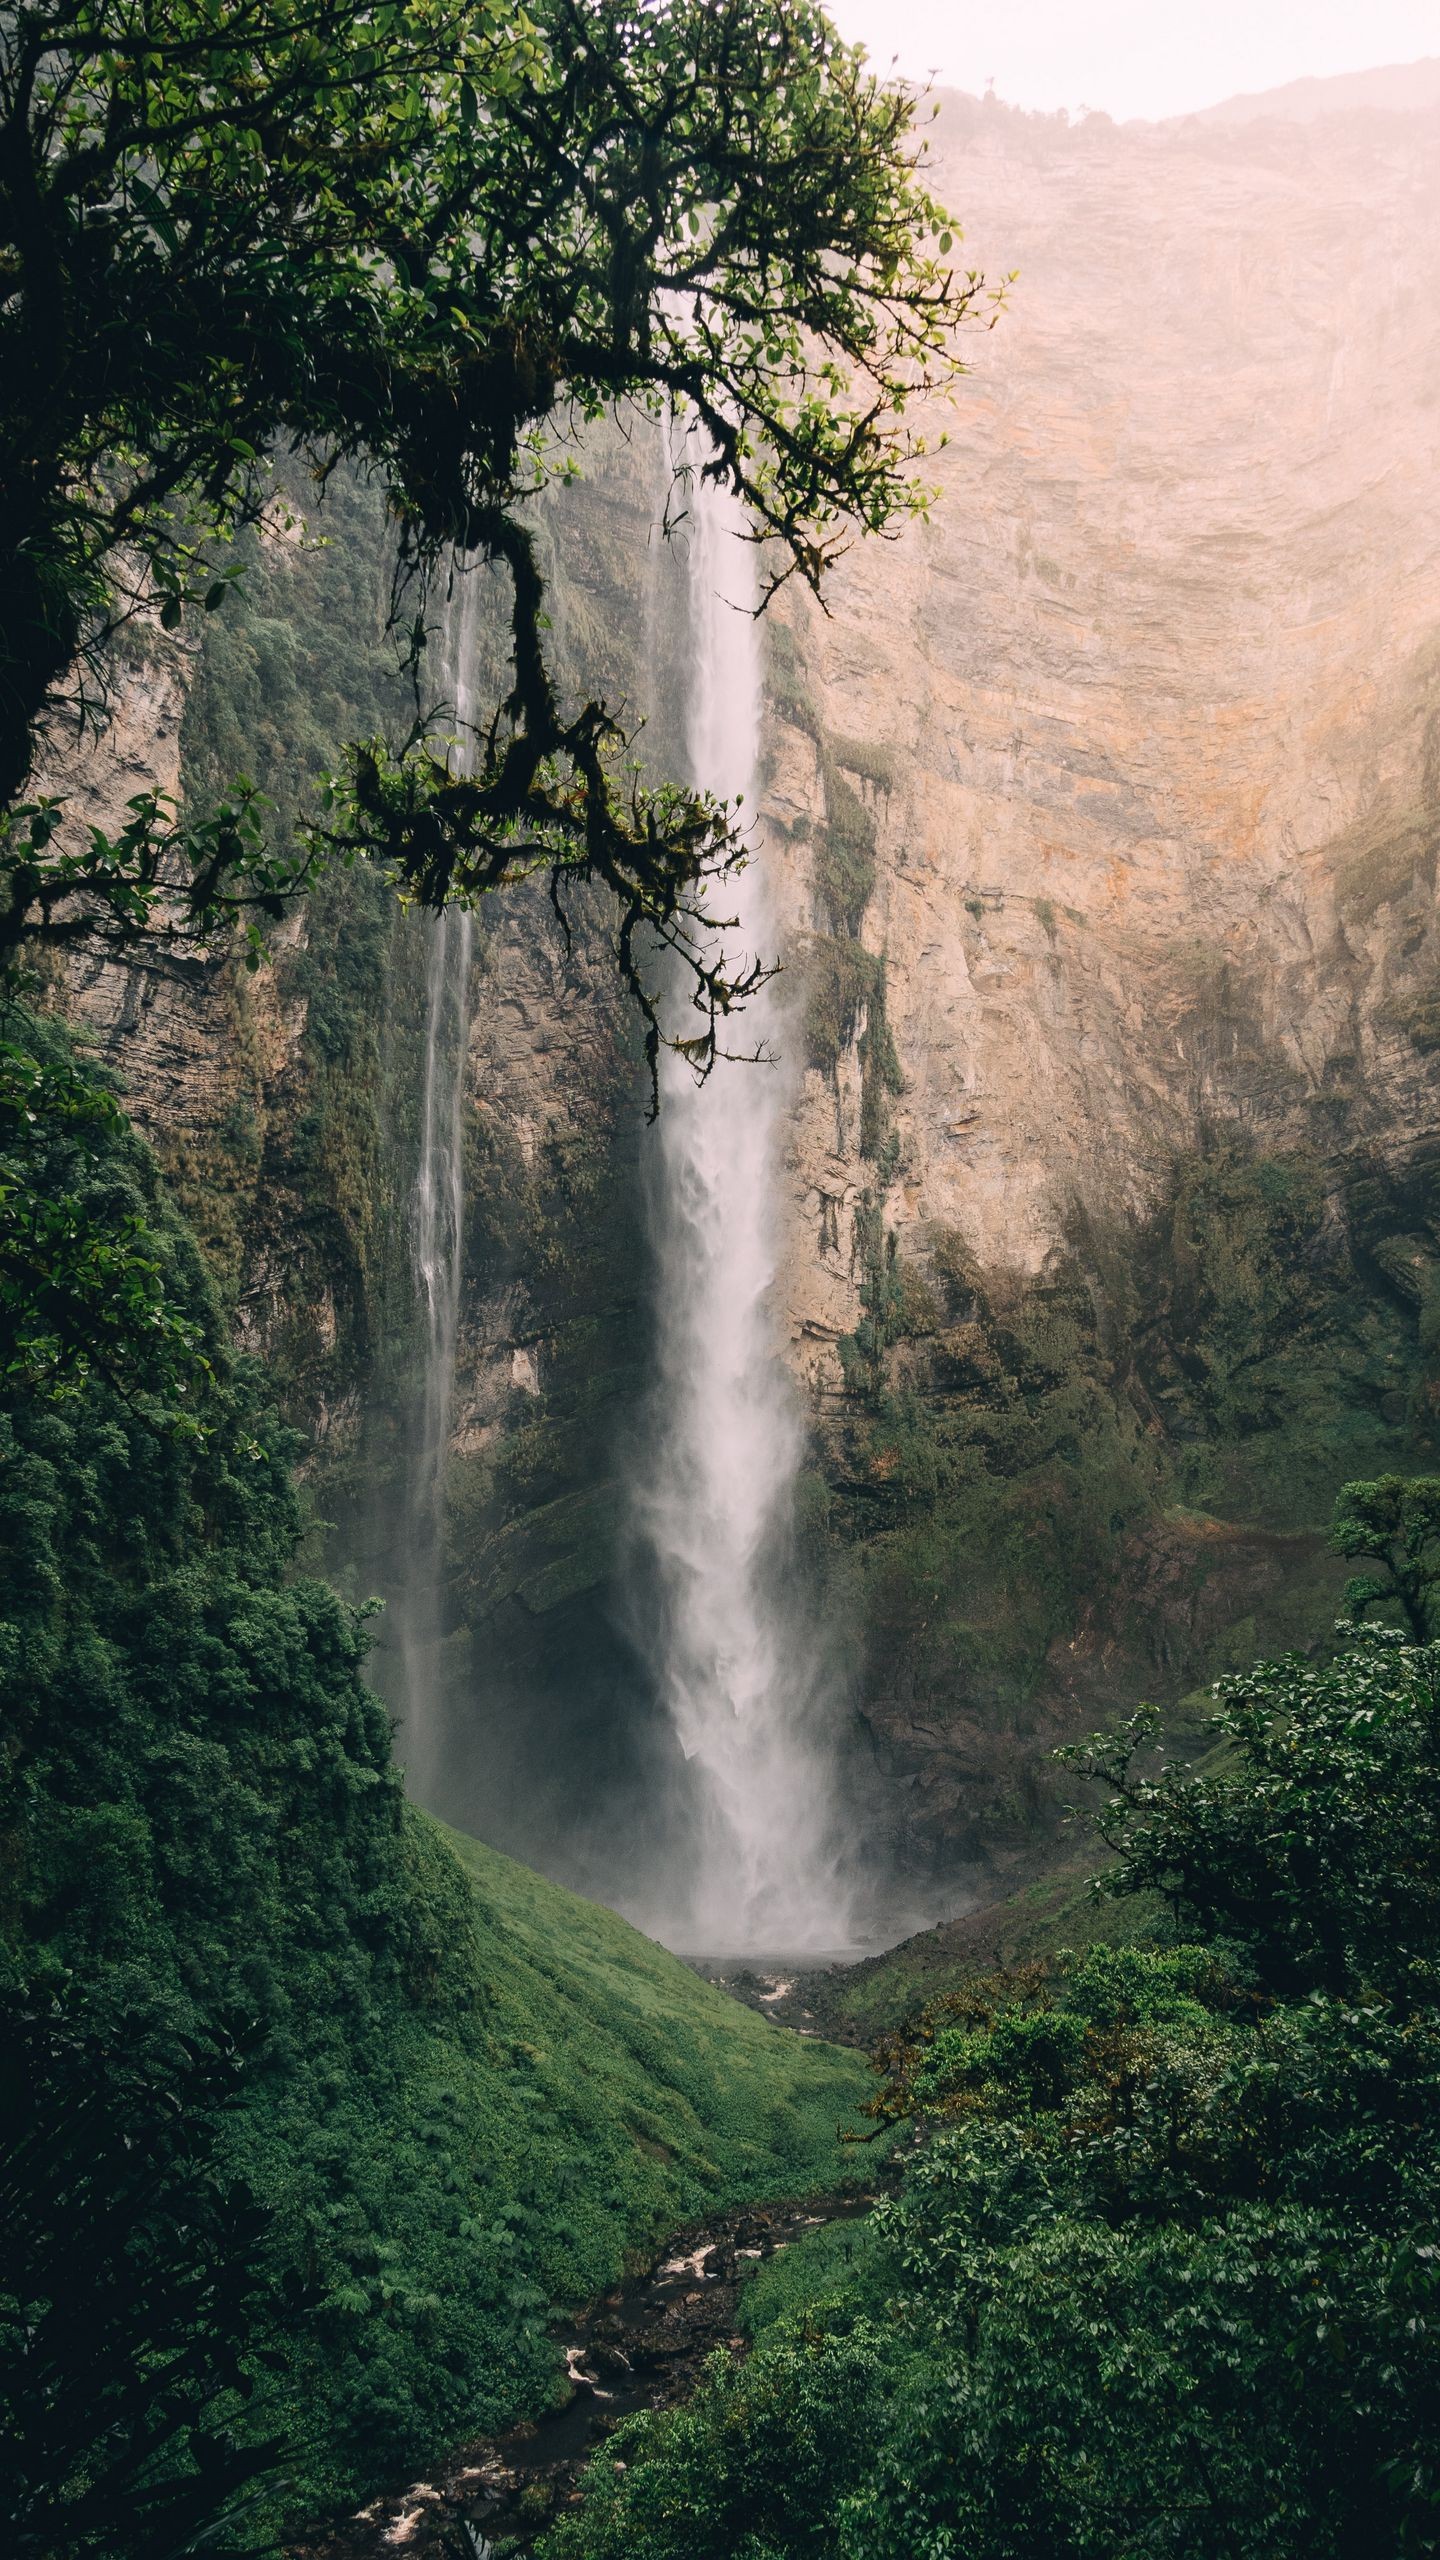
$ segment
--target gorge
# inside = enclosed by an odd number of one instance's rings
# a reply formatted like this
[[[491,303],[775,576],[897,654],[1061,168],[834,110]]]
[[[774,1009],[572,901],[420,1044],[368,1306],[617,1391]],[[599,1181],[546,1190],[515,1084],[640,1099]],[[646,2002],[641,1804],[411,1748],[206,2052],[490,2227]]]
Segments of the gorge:
[[[403,2547],[457,2560],[501,2530],[559,2560],[1327,2560],[1435,2550],[1440,2076],[1440,335],[1440,68],[1318,85],[1149,126],[938,96],[916,190],[906,114],[804,0],[567,0],[523,14],[339,11],[332,56],[260,0],[254,122],[214,114],[212,32],[168,52],[122,45],[85,71],[157,132],[64,104],[88,28],[42,47],[12,106],[64,231],[63,361],[89,445],[55,462],[56,547],[0,512],[0,738],[22,778],[0,820],[0,1679],[0,2015],[0,2507],[20,2560],[312,2560]],[[146,509],[122,481],[197,413],[218,441]],[[22,242],[0,352],[47,345]],[[73,697],[21,661],[68,632]],[[0,395],[17,452],[51,411]]]
[[[932,522],[841,566],[826,619],[783,598],[762,620],[761,876],[784,972],[772,992],[782,1066],[776,1310],[804,1431],[790,1584],[808,1628],[827,1627],[837,1819],[910,1914],[940,1913],[1025,1868],[1054,1818],[1045,1747],[1120,1694],[1186,1695],[1206,1674],[1310,1627],[1339,1583],[1320,1536],[1337,1483],[1429,1451],[1433,1083],[1428,746],[1437,588],[1429,339],[1407,329],[1432,287],[1435,113],[1337,104],[1328,118],[1114,130],[948,100],[936,129],[938,181],[968,214],[970,255],[1021,274],[955,403]],[[628,1594],[629,1508],[657,1354],[642,1202],[683,1121],[680,1098],[646,1131],[642,1064],[582,897],[568,954],[538,893],[479,916],[462,1130],[466,1227],[448,1444],[433,1802],[574,1883],[641,1910],[658,1837],[684,1837],[687,1772]],[[402,1232],[426,1107],[408,1060],[427,1054],[417,933],[341,882],[267,979],[188,986],[102,964],[76,991],[217,1254],[243,1336],[289,1378],[333,1568],[405,1605],[376,1526],[403,1507],[411,1377],[425,1368]],[[157,641],[88,768],[102,808],[147,772],[206,774],[238,707],[286,807],[323,726],[380,700],[375,534],[362,491],[331,512],[326,551],[269,542],[202,660]],[[652,711],[640,751],[684,761],[683,531],[654,605],[657,447],[596,431],[579,485],[546,503],[557,637],[573,680]]]

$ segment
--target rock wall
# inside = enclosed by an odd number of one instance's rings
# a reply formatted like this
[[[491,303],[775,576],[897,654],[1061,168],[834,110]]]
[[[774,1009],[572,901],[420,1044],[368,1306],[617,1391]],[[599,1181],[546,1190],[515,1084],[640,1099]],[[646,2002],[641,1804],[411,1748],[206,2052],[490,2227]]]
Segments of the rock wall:
[[[1182,1689],[1244,1640],[1311,1634],[1329,1599],[1315,1534],[1339,1477],[1427,1451],[1440,1057],[1435,871],[1440,592],[1439,111],[1340,113],[1312,121],[1115,129],[948,99],[936,129],[936,189],[965,219],[965,262],[1019,276],[954,403],[932,521],[845,564],[829,603],[776,635],[772,809],[810,981],[809,1072],[791,1159],[790,1333],[816,1402],[835,1568],[852,1586],[867,1716],[910,1786],[912,1826],[997,1856],[1029,1809],[1039,1743],[1133,1683]],[[869,885],[848,922],[836,913],[835,830],[859,843]]]
[[[394,1321],[396,1200],[388,1180],[384,1129],[405,1064],[386,1054],[385,1014],[403,1024],[409,971],[389,898],[366,876],[339,874],[273,932],[268,961],[253,973],[220,946],[201,956],[156,937],[117,957],[83,950],[65,964],[65,1002],[100,1046],[205,1250],[242,1347],[268,1362],[283,1397],[318,1437],[356,1427],[360,1387]],[[57,773],[73,825],[119,826],[129,796],[151,787],[176,800],[206,803],[244,774],[270,795],[272,829],[282,841],[338,741],[376,728],[401,700],[382,631],[386,582],[383,515],[376,496],[337,476],[321,524],[295,517],[286,533],[247,539],[247,574],[216,617],[179,640],[142,621],[121,637],[102,726]]]
[[[932,1222],[961,1225],[981,1260],[1035,1274],[1064,1239],[1076,1197],[1108,1217],[1153,1207],[1171,1160],[1213,1120],[1242,1121],[1262,1145],[1314,1146],[1337,1173],[1365,1140],[1391,1160],[1434,1113],[1438,1069],[1410,1032],[1436,981],[1432,904],[1440,628],[1440,341],[1431,322],[1440,283],[1440,114],[1338,118],[1322,127],[1081,128],[956,104],[937,127],[937,185],[966,216],[965,258],[1020,270],[1007,316],[972,347],[930,525],[853,556],[803,635],[808,711],[830,741],[853,737],[884,757],[883,789],[850,770],[874,810],[878,870],[862,938],[886,956],[889,1018],[907,1078],[894,1112],[904,1160],[886,1209],[902,1238]],[[796,1307],[845,1315],[843,1221],[839,1254],[801,1220],[794,1259]],[[781,736],[775,801],[792,828],[819,821],[815,741],[790,727]],[[806,1108],[800,1171],[829,1159],[835,1114],[820,1090]]]

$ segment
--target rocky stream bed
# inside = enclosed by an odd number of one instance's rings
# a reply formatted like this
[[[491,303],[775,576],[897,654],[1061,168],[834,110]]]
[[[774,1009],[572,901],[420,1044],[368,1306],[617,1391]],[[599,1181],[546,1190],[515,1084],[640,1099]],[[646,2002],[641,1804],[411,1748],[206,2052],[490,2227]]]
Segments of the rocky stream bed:
[[[705,2358],[722,2344],[741,2354],[748,2344],[735,2325],[740,2288],[750,2268],[828,2222],[863,2219],[876,2201],[876,2191],[839,2193],[773,2205],[743,2207],[677,2236],[655,2267],[618,2285],[555,2332],[572,2388],[565,2402],[499,2437],[475,2440],[424,2479],[377,2498],[336,2532],[293,2547],[289,2560],[387,2560],[396,2552],[432,2560],[484,2560],[491,2551],[526,2549],[579,2495],[579,2474],[617,2422],[637,2411],[671,2406],[691,2392]]]

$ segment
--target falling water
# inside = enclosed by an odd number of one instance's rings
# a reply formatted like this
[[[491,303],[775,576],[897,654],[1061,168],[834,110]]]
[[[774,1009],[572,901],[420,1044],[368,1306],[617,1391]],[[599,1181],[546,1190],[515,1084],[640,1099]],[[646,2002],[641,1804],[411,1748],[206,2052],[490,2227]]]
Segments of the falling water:
[[[463,1257],[463,1142],[465,1080],[469,1040],[473,924],[470,912],[451,907],[426,920],[426,1023],[418,1153],[410,1203],[410,1245],[417,1300],[423,1323],[421,1379],[411,1443],[402,1585],[394,1611],[400,1663],[403,1727],[400,1745],[411,1793],[430,1801],[438,1774],[445,1468],[454,1396]],[[458,573],[444,637],[446,670],[463,754],[473,712],[474,621],[479,581]]]
[[[639,1578],[648,1596],[658,1684],[699,1795],[699,1845],[660,1925],[673,1939],[714,1952],[794,1951],[842,1942],[848,1933],[832,1847],[831,1789],[819,1740],[813,1641],[781,1587],[803,1431],[777,1341],[775,1294],[781,1254],[775,1201],[786,1079],[773,1057],[766,1065],[722,1058],[702,1087],[673,1057],[665,1062],[654,1207],[659,1323],[655,1442],[639,1508]],[[690,506],[686,755],[692,781],[754,812],[762,706],[755,556],[729,493],[696,483]],[[761,862],[754,861],[719,895],[738,929],[723,937],[731,952],[767,953],[773,940]],[[745,1008],[744,1047],[780,1048],[780,1009],[767,991]]]

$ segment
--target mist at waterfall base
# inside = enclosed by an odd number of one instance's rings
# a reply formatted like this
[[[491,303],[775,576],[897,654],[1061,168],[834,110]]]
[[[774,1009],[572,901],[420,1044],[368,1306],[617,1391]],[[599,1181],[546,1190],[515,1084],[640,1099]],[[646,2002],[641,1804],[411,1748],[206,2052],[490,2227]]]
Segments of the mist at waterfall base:
[[[562,1684],[537,1628],[531,1679],[494,1676],[482,1629],[468,1640],[446,1611],[459,1520],[445,1506],[465,1305],[463,1163],[474,1007],[494,1000],[465,915],[425,920],[424,1055],[408,1213],[418,1358],[405,1418],[405,1515],[372,1530],[386,1604],[375,1673],[399,1718],[398,1748],[411,1794],[433,1811],[614,1907],[682,1953],[749,1962],[854,1952],[900,1935],[928,1917],[889,1879],[874,1794],[860,1819],[867,1767],[844,1662],[800,1569],[793,1513],[805,1424],[782,1350],[780,1189],[790,1083],[784,979],[747,1003],[733,1046],[704,1083],[666,1054],[659,1121],[647,1129],[641,1078],[633,1102],[635,1215],[648,1255],[638,1387],[613,1436],[614,1566],[605,1589],[575,1606]],[[651,662],[647,762],[743,805],[752,860],[715,892],[716,933],[731,958],[775,956],[763,834],[755,825],[763,702],[755,553],[733,501],[689,473],[680,533],[650,544],[644,610]],[[447,637],[457,710],[468,710],[478,581],[459,581]],[[673,1028],[683,1029],[684,988],[672,985]]]

